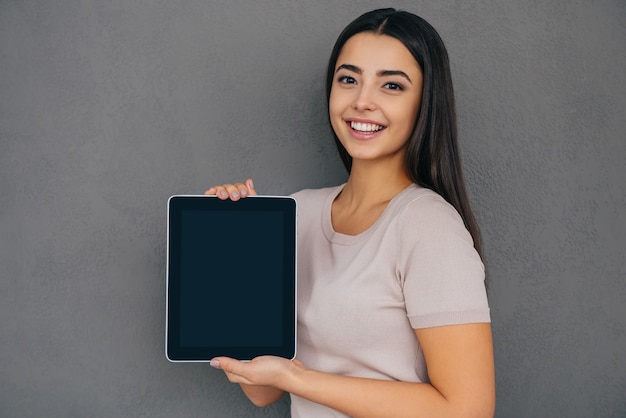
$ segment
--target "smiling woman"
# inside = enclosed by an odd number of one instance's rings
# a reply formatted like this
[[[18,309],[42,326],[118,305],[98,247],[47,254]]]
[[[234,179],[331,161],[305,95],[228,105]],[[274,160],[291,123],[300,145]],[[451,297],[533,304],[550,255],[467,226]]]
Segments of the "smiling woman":
[[[290,392],[292,417],[433,417],[492,417],[495,404],[495,385],[490,318],[478,231],[465,190],[457,144],[453,91],[446,49],[433,27],[416,15],[392,9],[382,9],[366,13],[348,25],[337,40],[328,65],[327,84],[329,118],[337,147],[350,176],[344,185],[318,190],[304,190],[292,195],[298,200],[298,333],[297,360],[262,355],[245,364],[227,357],[213,358],[211,365],[223,369],[231,382],[239,383],[252,402],[264,406]],[[205,192],[225,199],[238,200],[257,193],[250,179],[243,183],[214,186]]]

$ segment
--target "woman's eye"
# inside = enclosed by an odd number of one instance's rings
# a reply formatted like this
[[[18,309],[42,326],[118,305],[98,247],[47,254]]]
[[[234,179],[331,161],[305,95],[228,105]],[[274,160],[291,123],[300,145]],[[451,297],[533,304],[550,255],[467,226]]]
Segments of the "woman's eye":
[[[404,90],[404,87],[401,85],[397,83],[393,82],[389,82],[384,85],[384,87],[387,89],[396,91],[400,91]]]
[[[356,83],[356,81],[353,77],[349,76],[341,76],[338,78],[338,82],[344,84],[352,84]]]

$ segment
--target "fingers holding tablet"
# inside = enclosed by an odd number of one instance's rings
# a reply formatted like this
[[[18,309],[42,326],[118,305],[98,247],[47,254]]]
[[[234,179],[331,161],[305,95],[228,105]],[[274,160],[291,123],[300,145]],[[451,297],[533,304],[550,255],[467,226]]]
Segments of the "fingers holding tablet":
[[[257,195],[252,179],[248,178],[244,183],[227,184],[214,186],[205,191],[204,195],[215,195],[222,200],[230,199],[236,201],[251,195]]]

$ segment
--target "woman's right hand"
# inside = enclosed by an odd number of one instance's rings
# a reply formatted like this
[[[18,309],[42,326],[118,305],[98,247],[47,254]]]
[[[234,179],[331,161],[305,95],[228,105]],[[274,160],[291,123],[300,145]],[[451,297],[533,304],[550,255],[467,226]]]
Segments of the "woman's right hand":
[[[248,178],[244,183],[226,184],[222,185],[214,186],[205,191],[204,195],[216,195],[219,199],[224,200],[229,198],[234,201],[244,198],[251,195],[257,195],[252,179]]]

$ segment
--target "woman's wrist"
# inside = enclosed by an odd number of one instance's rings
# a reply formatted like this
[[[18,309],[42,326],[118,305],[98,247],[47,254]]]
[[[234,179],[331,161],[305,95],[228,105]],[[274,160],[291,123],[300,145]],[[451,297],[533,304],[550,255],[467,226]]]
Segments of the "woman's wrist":
[[[298,392],[301,390],[303,384],[306,380],[305,375],[312,372],[312,370],[307,368],[299,360],[292,360],[289,365],[277,379],[276,386],[277,387],[291,393]]]

